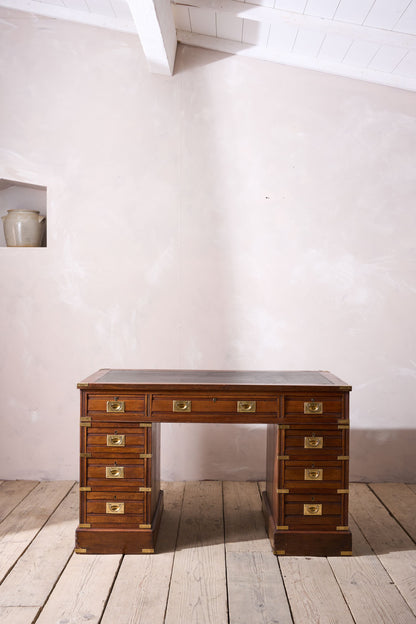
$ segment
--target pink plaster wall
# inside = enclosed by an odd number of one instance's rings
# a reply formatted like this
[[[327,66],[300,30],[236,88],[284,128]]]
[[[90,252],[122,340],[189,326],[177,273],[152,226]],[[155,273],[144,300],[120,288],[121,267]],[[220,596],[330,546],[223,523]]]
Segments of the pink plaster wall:
[[[47,186],[48,242],[47,249],[0,249],[1,393],[0,478],[76,478],[78,474],[78,394],[75,383],[100,367],[264,369],[328,369],[352,384],[352,478],[367,480],[414,480],[416,380],[415,317],[415,166],[416,110],[414,93],[188,47],[179,47],[175,75],[170,78],[150,74],[135,36],[41,18],[2,9],[0,13],[0,80],[3,100],[0,121],[0,177]],[[252,479],[263,478],[264,427],[165,425],[162,449],[162,477],[169,479],[219,478]]]

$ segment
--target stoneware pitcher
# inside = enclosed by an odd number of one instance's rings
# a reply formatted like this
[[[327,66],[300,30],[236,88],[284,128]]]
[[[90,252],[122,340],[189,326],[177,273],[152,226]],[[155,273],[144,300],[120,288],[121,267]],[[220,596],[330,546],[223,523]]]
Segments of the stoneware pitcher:
[[[37,247],[41,246],[44,230],[44,226],[45,216],[39,214],[39,211],[19,209],[12,209],[7,211],[7,215],[1,217],[3,221],[4,231],[7,247]]]

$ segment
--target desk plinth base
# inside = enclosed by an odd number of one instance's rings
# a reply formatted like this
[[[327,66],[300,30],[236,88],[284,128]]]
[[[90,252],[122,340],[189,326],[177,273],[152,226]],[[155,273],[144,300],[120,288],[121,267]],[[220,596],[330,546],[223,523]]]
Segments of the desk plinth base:
[[[274,554],[278,555],[301,556],[341,556],[352,555],[352,537],[350,530],[340,531],[311,531],[279,530],[276,526],[271,510],[268,498],[267,493],[263,491],[262,496],[263,511],[266,527]]]
[[[163,509],[163,491],[160,492],[152,524],[150,529],[110,529],[88,528],[78,527],[76,531],[76,545],[75,552],[81,554],[145,554],[154,552]]]

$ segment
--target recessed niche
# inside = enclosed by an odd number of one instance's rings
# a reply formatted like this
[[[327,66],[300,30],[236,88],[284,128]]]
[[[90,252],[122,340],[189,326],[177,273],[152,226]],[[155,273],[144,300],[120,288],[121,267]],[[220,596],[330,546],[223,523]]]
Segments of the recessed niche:
[[[0,178],[0,217],[8,215],[8,210],[22,210],[39,211],[39,215],[45,217],[44,224],[44,231],[40,247],[46,247],[47,243],[47,226],[46,222],[47,212],[47,203],[46,198],[47,188],[44,186],[13,180]],[[0,246],[7,247],[2,220],[0,227]]]

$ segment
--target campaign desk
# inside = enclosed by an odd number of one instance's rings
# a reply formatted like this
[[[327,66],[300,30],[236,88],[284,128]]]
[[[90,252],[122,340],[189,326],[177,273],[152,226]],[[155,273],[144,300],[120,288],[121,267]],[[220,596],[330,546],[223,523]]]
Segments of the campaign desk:
[[[278,555],[334,556],[351,554],[351,534],[348,527],[349,407],[350,386],[329,372],[316,371],[284,372],[170,370],[120,370],[102,369],[78,384],[81,394],[80,523],[76,532],[76,553],[154,553],[163,507],[163,493],[160,489],[160,423],[267,423],[266,474],[266,491],[262,493],[263,511],[273,550]]]

